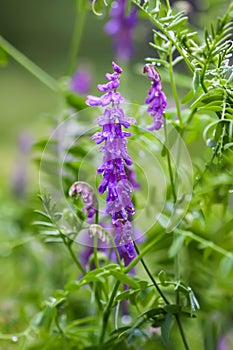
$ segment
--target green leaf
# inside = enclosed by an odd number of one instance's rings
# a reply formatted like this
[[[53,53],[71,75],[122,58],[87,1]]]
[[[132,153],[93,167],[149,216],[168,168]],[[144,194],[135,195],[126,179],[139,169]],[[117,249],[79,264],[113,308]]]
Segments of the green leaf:
[[[50,220],[51,220],[51,216],[48,214],[40,210],[35,210],[35,213],[39,214]]]
[[[135,289],[139,289],[139,284],[135,279],[133,276],[126,275],[125,273],[119,271],[113,270],[111,271],[111,275],[118,279],[122,284],[126,284],[130,286],[130,287]]]
[[[73,282],[69,282],[65,287],[65,290],[68,292],[74,292],[78,290],[78,288],[79,290],[81,286],[80,281],[71,281]]]
[[[168,312],[165,316],[165,318],[163,322],[162,323],[161,328],[161,332],[163,343],[166,345],[168,345],[169,339],[169,335],[172,323],[172,313],[170,313]]]
[[[51,305],[47,305],[43,311],[37,316],[39,316],[36,321],[38,321],[37,322],[36,326],[37,324],[39,327],[43,327],[46,331],[49,331],[53,321],[56,315],[56,308]]]
[[[205,110],[217,112],[221,112],[222,111],[222,107],[221,105],[222,101],[214,101],[213,102],[206,104],[200,107],[200,110],[203,110],[201,111]],[[217,103],[219,102],[219,104]]]
[[[193,89],[195,93],[196,93],[200,85],[200,76],[198,70],[195,70],[193,78]]]
[[[181,18],[170,25],[169,25],[167,29],[170,30],[174,30],[178,28],[180,28],[187,22],[188,18],[189,17],[183,17]]]
[[[60,234],[58,230],[50,230],[46,231],[48,230],[42,230],[44,231],[40,231],[40,234],[48,236],[52,236],[52,237],[56,236],[60,236]]]
[[[114,300],[118,301],[127,300],[131,299],[130,300],[133,305],[135,305],[135,298],[138,294],[141,291],[138,289],[136,290],[127,290],[117,295],[116,299]]]
[[[86,98],[85,98],[82,96],[75,94],[71,92],[67,92],[65,98],[66,96],[66,101],[70,106],[74,108],[78,111],[82,110],[88,107],[85,102]]]
[[[174,239],[174,240],[168,252],[169,256],[169,257],[173,257],[178,253],[182,246],[183,246],[185,237],[183,236],[176,236]]]
[[[159,315],[164,315],[166,313],[163,308],[159,307],[158,308],[154,308],[147,311],[139,315],[139,317],[147,317],[145,318],[149,319],[153,318]]]
[[[78,326],[82,326],[86,324],[93,323],[95,321],[95,317],[91,316],[87,317],[86,317],[79,319],[77,319],[71,322],[66,326],[66,330],[68,330],[72,328],[74,328]],[[84,328],[83,329],[84,331]]]
[[[163,48],[162,46],[159,46],[153,43],[149,43],[151,47],[152,47],[158,52],[162,52],[166,54],[167,54],[168,50]]]
[[[82,210],[78,209],[76,211],[77,216],[82,222],[85,221],[86,217],[86,216]]]
[[[222,277],[225,278],[226,278],[228,274],[232,271],[233,265],[233,257],[231,256],[232,257],[228,256],[226,256],[221,260],[220,265],[220,272]]]
[[[48,222],[40,221],[34,221],[33,224],[34,225],[45,227],[55,228],[55,227],[52,223]]]
[[[184,97],[181,102],[183,103],[181,104],[186,104],[190,102],[194,97],[195,96],[194,89],[191,89]]]
[[[168,281],[168,278],[166,272],[163,270],[161,270],[158,275],[159,277],[159,279],[161,282],[163,284]]]
[[[165,305],[164,308],[165,311],[170,313],[173,314],[179,313],[181,310],[181,309],[180,305],[176,304],[168,304],[170,305]]]

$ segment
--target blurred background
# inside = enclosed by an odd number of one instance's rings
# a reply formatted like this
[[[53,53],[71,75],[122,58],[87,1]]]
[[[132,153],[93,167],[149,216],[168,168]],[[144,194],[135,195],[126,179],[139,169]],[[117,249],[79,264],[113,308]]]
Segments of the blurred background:
[[[0,67],[0,157],[1,161],[0,182],[1,189],[0,196],[0,279],[1,283],[0,298],[0,328],[2,333],[20,330],[28,325],[28,321],[40,307],[42,300],[56,288],[62,287],[69,276],[74,274],[62,261],[63,249],[56,245],[56,254],[38,239],[31,223],[33,219],[33,209],[40,205],[36,197],[38,186],[38,171],[32,160],[31,145],[40,138],[48,136],[51,128],[51,121],[59,115],[63,107],[63,101],[16,62],[9,57],[8,65]],[[75,19],[75,6],[72,0],[41,1],[21,0],[0,0],[0,34],[19,50],[52,76],[60,81],[67,75],[69,50]],[[108,19],[108,14],[99,17],[89,12],[86,17],[77,66],[84,64],[89,67],[92,75],[91,93],[95,94],[97,81],[102,81],[106,70],[113,58],[111,38],[104,33],[103,28]],[[128,96],[143,104],[145,96],[140,95],[142,85],[148,88],[148,83],[139,73],[146,57],[153,55],[153,50],[147,45],[152,36],[150,23],[141,17],[135,33],[135,53],[128,65],[129,69],[127,79],[131,88],[127,91]],[[174,5],[188,11],[192,25],[198,30],[224,12],[229,1],[223,0],[173,1]],[[169,86],[165,86],[165,90],[169,92]]]

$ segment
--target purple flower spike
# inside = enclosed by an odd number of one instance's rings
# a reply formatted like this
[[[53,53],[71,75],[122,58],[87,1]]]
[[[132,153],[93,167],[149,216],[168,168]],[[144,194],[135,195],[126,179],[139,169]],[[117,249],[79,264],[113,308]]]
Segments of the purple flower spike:
[[[128,16],[125,15],[127,4],[127,0],[115,0],[112,4],[110,15],[110,21],[106,23],[105,28],[105,32],[109,35],[113,37],[113,44],[116,58],[122,61],[126,61],[126,62],[130,60],[133,54],[133,33],[136,25],[137,19],[137,9],[134,5],[131,10]]]
[[[125,263],[126,263],[135,257],[134,247],[132,241],[132,228],[131,219],[135,212],[131,197],[134,184],[130,184],[130,179],[134,178],[130,172],[130,177],[128,167],[132,165],[132,160],[127,151],[127,142],[126,138],[132,134],[123,130],[123,127],[127,129],[131,124],[137,122],[125,115],[123,110],[119,105],[126,100],[116,91],[120,83],[119,79],[122,69],[114,61],[112,63],[114,74],[107,73],[106,78],[109,82],[105,84],[98,84],[99,91],[106,92],[102,97],[88,96],[86,103],[90,106],[99,106],[106,107],[102,116],[97,119],[98,123],[102,128],[102,131],[94,134],[91,139],[95,140],[96,144],[105,143],[100,147],[100,151],[104,153],[103,161],[96,172],[103,175],[103,179],[98,189],[100,194],[107,192],[106,203],[106,213],[110,215],[112,219],[112,223],[116,228],[116,243],[120,245]]]
[[[159,130],[162,126],[164,121],[163,118],[164,111],[167,105],[166,98],[166,97],[163,91],[162,92],[162,87],[159,75],[156,71],[153,65],[148,64],[144,66],[143,73],[147,73],[147,77],[151,79],[152,79],[152,84],[151,88],[148,92],[148,95],[145,101],[149,106],[147,110],[152,117],[154,119],[152,124],[148,129],[152,131],[155,130]]]

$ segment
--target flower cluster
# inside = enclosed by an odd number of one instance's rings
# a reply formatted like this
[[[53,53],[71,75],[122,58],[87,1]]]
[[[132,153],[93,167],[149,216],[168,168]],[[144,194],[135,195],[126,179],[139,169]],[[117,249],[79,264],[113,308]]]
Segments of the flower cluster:
[[[129,61],[133,54],[133,32],[136,24],[137,18],[136,12],[137,12],[136,6],[132,8],[128,16],[125,15],[127,4],[127,0],[115,0],[112,5],[110,13],[111,20],[105,25],[105,30],[107,34],[113,36],[114,49],[116,58],[122,61]]]
[[[143,73],[147,73],[147,77],[151,79],[152,79],[152,84],[151,88],[148,92],[148,95],[145,101],[149,106],[147,110],[148,110],[149,113],[154,119],[152,124],[148,129],[152,131],[154,130],[158,130],[162,127],[163,123],[163,114],[166,107],[167,106],[166,97],[163,91],[162,92],[162,87],[159,75],[156,71],[153,65],[148,64],[144,66]]]
[[[126,116],[123,110],[119,105],[126,100],[116,90],[120,84],[119,78],[122,70],[114,61],[112,64],[114,72],[112,74],[106,73],[107,84],[98,84],[98,90],[105,93],[101,97],[89,96],[86,102],[89,106],[101,106],[106,107],[102,116],[98,118],[98,124],[102,127],[102,131],[94,134],[92,138],[97,144],[104,143],[100,150],[104,152],[103,161],[97,171],[99,174],[103,174],[103,179],[98,189],[100,194],[102,194],[107,191],[106,206],[106,213],[112,216],[112,224],[117,228],[116,242],[119,246],[123,245],[130,259],[136,255],[130,241],[132,244],[132,228],[131,219],[135,211],[134,207],[131,200],[132,186],[127,175],[126,165],[128,167],[132,165],[132,160],[128,153],[126,145],[127,144],[126,137],[129,137],[131,134],[122,130],[122,127],[129,128],[131,123],[135,123],[135,120]]]
[[[96,196],[93,189],[90,185],[86,183],[81,181],[76,181],[78,182],[73,183],[69,191],[69,196],[75,199],[81,198],[85,204],[84,209],[83,207],[83,212],[87,213],[87,217],[88,221],[90,221],[96,213],[98,206],[98,204]]]

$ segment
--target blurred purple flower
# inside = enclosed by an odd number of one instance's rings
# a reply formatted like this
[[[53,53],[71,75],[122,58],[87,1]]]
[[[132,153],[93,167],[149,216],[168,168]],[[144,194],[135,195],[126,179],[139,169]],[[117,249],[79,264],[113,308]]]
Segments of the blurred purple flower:
[[[92,77],[90,71],[85,67],[81,67],[77,69],[77,70],[71,78],[70,83],[70,89],[74,92],[78,94],[81,94],[86,95],[90,89],[92,81]]]
[[[30,136],[26,134],[22,133],[24,134],[19,135],[18,148],[18,153],[16,157],[17,158],[15,162],[14,163],[15,165],[13,170],[12,173],[11,185],[13,194],[17,197],[22,198],[25,196],[27,188],[28,177],[29,165],[29,155],[32,144],[32,141]]]
[[[164,121],[163,118],[163,114],[166,107],[167,106],[166,97],[163,91],[162,92],[162,87],[159,75],[156,71],[153,65],[148,64],[144,66],[143,73],[147,73],[147,77],[152,80],[152,84],[151,88],[148,92],[148,95],[145,101],[149,106],[147,110],[149,113],[154,119],[152,124],[148,129],[152,131],[155,130],[159,130],[162,126]]]
[[[130,243],[132,243],[132,229],[131,218],[135,211],[131,198],[132,186],[127,175],[126,166],[132,166],[132,160],[128,154],[126,137],[129,137],[131,134],[122,130],[122,127],[129,128],[131,123],[136,123],[134,119],[125,116],[123,109],[119,107],[120,103],[125,101],[119,92],[116,91],[120,84],[119,80],[122,69],[114,62],[112,62],[114,72],[112,74],[106,73],[107,84],[98,84],[99,91],[106,93],[100,97],[87,96],[87,105],[92,106],[100,106],[104,107],[110,105],[110,107],[106,107],[103,115],[98,118],[98,124],[102,127],[102,131],[94,134],[92,138],[98,144],[104,142],[104,146],[99,149],[104,153],[103,162],[97,170],[98,174],[103,174],[103,179],[98,189],[100,194],[102,194],[107,191],[106,206],[106,213],[112,216],[112,223],[117,229],[116,244],[126,251],[129,259],[133,259],[135,255],[134,249]]]
[[[110,16],[111,18],[109,22],[107,22],[104,29],[107,34],[113,37],[113,42],[115,54],[116,58],[122,61],[126,61],[126,62],[130,60],[133,54],[134,49],[133,48],[133,33],[136,25],[137,19],[137,9],[134,5],[127,17],[125,11],[126,13],[127,1],[125,0],[115,0],[112,5],[110,12]]]
[[[218,340],[217,346],[217,350],[230,350],[228,342],[226,337],[225,336],[221,336]]]

